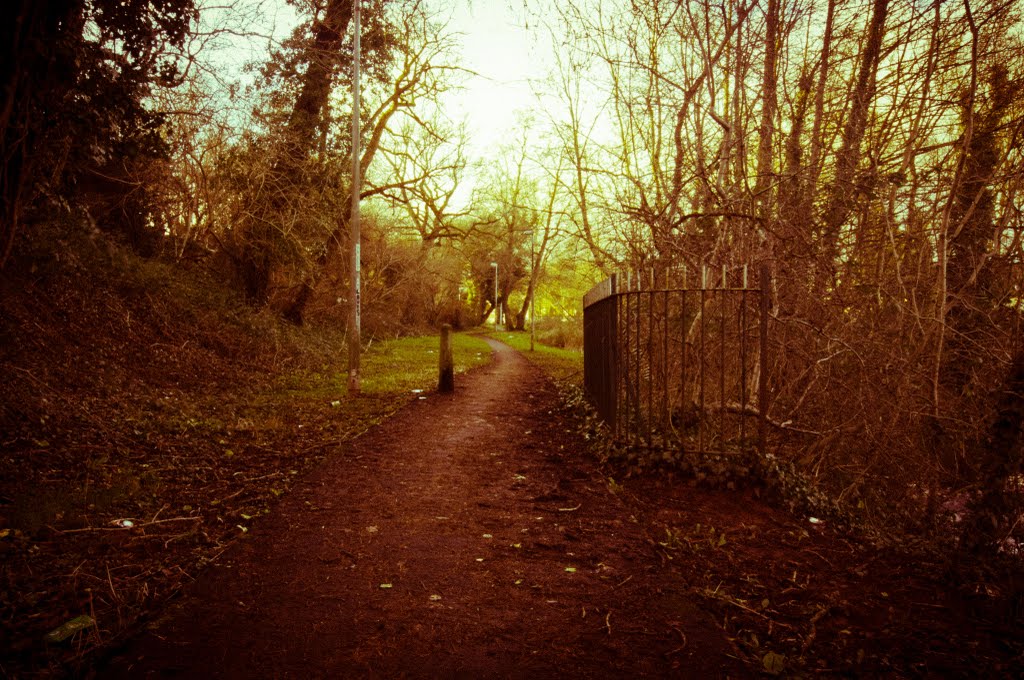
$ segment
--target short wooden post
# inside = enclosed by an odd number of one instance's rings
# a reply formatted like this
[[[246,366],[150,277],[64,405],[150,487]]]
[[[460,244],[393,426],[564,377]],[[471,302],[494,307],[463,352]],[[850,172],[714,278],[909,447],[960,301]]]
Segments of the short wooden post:
[[[439,372],[438,391],[442,393],[449,393],[454,391],[454,372],[453,357],[451,341],[451,325],[445,324],[441,326],[439,361]]]

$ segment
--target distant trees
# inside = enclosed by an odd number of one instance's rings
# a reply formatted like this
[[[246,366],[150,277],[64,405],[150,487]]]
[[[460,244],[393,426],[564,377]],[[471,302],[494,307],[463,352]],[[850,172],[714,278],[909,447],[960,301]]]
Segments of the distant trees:
[[[562,238],[561,228],[563,193],[559,182],[561,167],[545,169],[540,161],[545,160],[531,155],[536,152],[536,146],[530,143],[532,120],[522,119],[513,142],[497,150],[488,172],[483,173],[483,188],[479,191],[476,202],[476,229],[472,246],[477,254],[472,260],[482,298],[501,310],[509,329],[522,330],[545,263]],[[494,278],[489,268],[491,260],[498,264],[498,299],[494,300]],[[514,307],[511,296],[515,289],[526,288]],[[481,322],[490,314],[490,310],[481,308]]]

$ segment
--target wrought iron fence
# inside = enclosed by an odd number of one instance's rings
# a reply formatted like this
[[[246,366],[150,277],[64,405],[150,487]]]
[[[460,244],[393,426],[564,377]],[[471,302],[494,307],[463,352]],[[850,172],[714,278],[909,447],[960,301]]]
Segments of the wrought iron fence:
[[[676,273],[676,283],[666,274],[612,276],[591,289],[584,298],[584,381],[586,394],[619,443],[632,447],[645,447],[668,458],[685,454],[736,454],[755,448],[764,452],[766,431],[763,414],[767,396],[761,369],[767,349],[768,298],[767,269],[760,269],[758,287],[749,286],[747,267],[734,269],[700,270],[698,286],[688,287],[685,272]]]

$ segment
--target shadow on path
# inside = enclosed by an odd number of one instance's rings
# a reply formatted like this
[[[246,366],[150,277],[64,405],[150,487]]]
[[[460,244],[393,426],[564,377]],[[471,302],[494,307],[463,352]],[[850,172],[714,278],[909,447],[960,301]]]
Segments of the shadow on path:
[[[735,677],[744,673],[723,633],[685,596],[686,584],[662,568],[660,555],[603,478],[559,414],[556,391],[533,365],[505,345],[492,341],[494,363],[459,378],[454,395],[431,394],[411,404],[375,430],[343,447],[290,493],[268,517],[199,578],[180,601],[100,671],[100,677],[628,677]]]

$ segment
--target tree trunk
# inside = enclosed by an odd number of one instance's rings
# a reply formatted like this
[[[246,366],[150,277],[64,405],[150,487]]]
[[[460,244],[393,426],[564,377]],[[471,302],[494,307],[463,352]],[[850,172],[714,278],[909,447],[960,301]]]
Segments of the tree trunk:
[[[772,202],[770,194],[773,176],[772,167],[775,118],[778,110],[777,81],[777,67],[779,43],[779,26],[780,0],[768,0],[764,69],[762,85],[762,105],[759,135],[758,158],[754,196],[755,203],[758,207],[758,215],[767,219]]]
[[[856,171],[861,158],[861,145],[867,125],[868,114],[875,95],[877,73],[888,10],[889,0],[873,0],[873,9],[868,28],[868,36],[862,54],[855,88],[852,94],[852,105],[843,130],[842,144],[837,156],[835,178],[832,184],[823,222],[822,251],[818,281],[819,289],[824,287],[825,274],[831,273],[839,253],[840,230],[856,203],[857,191],[855,180]]]
[[[996,416],[990,428],[983,454],[981,481],[984,492],[973,508],[973,521],[967,523],[961,536],[961,550],[965,553],[978,553],[996,548],[998,542],[1007,537],[1011,529],[1009,525],[1016,515],[1015,506],[1019,506],[1019,501],[1007,494],[1006,485],[1009,480],[1020,474],[1022,465],[1022,435],[1024,431],[1024,350],[1018,350],[1006,377],[997,394]]]
[[[821,171],[825,109],[825,95],[827,87],[827,81],[831,63],[831,46],[834,26],[835,4],[836,0],[829,0],[827,9],[826,22],[824,30],[820,60],[820,69],[815,96],[814,115],[810,144],[811,148],[808,166],[810,171],[808,181],[807,194],[804,205],[808,211],[811,205]]]
[[[285,142],[274,165],[287,176],[294,174],[317,145],[317,128],[322,125],[323,116],[340,63],[342,43],[352,17],[352,0],[329,0],[323,20],[314,20],[313,42],[305,58],[307,68],[302,77],[302,84],[285,129]]]
[[[270,282],[278,264],[273,253],[276,215],[282,211],[291,193],[287,187],[302,182],[301,168],[317,145],[317,128],[322,125],[323,117],[339,65],[343,39],[352,17],[352,0],[330,0],[322,19],[314,19],[313,40],[304,57],[306,69],[302,76],[302,83],[283,133],[283,141],[272,164],[272,180],[277,186],[271,188],[269,205],[265,207],[265,217],[253,219],[245,228],[246,238],[238,259],[248,298],[253,304],[262,305],[268,303]],[[295,300],[284,313],[285,318],[301,325],[302,311],[313,290],[304,281]]]
[[[77,56],[69,47],[81,40],[84,21],[82,0],[5,0],[0,7],[0,270],[4,267],[11,253],[22,219],[23,208],[32,201],[35,193],[37,157],[36,144],[44,145],[48,130],[43,129],[60,110],[61,103],[74,83]],[[65,131],[56,130],[62,137]]]
[[[1000,64],[992,68],[990,79],[990,103],[987,110],[978,114],[972,111],[965,111],[965,128],[970,131],[970,137],[962,152],[962,179],[953,196],[949,222],[951,231],[948,240],[947,285],[951,300],[947,319],[949,342],[943,373],[945,381],[955,392],[960,392],[972,382],[974,369],[981,360],[974,348],[977,333],[987,324],[994,305],[987,283],[989,246],[994,233],[994,198],[991,185],[1002,159],[998,136],[1006,112],[1013,100],[1013,86],[1008,77],[1006,67]]]
[[[533,298],[535,285],[532,275],[528,284],[527,291],[520,309],[515,316],[515,330],[525,330],[526,318]]]

